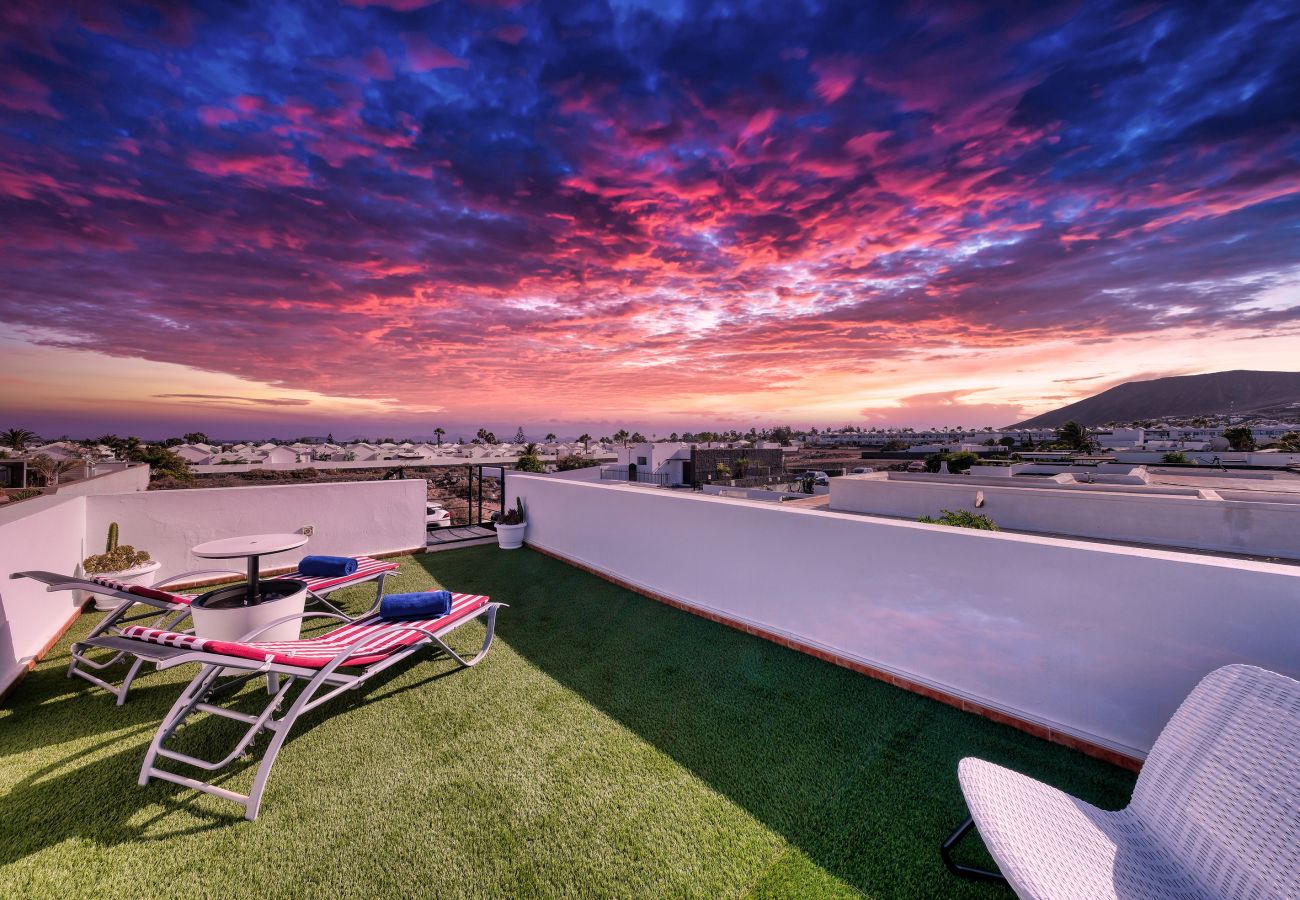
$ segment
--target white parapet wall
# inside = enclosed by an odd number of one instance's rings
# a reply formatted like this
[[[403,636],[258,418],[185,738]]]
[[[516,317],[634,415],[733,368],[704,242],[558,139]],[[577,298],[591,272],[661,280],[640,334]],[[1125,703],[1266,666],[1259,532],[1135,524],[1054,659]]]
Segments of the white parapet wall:
[[[104,493],[144,491],[148,486],[149,467],[136,466],[59,486],[56,493],[0,506],[0,694],[4,693],[13,682],[80,611],[72,592],[48,593],[43,585],[27,579],[12,580],[9,576],[14,571],[39,570],[72,573],[87,554],[85,540],[87,498]]]
[[[72,592],[48,593],[43,585],[28,579],[10,580],[11,572],[36,570],[72,573],[84,557],[85,496],[52,494],[0,507],[0,696],[22,674],[54,638],[61,633],[79,612]]]
[[[958,477],[944,482],[894,472],[832,480],[830,508],[834,510],[910,518],[938,515],[943,508],[983,513],[1003,527],[1027,531],[1138,542],[1166,546],[1300,559],[1300,509],[1293,496],[1260,492],[1248,500],[1250,491],[1233,492],[1230,500],[1215,492],[1164,486],[1147,489],[1117,485],[1055,485],[1049,480],[1016,484],[1004,479]]]
[[[314,533],[303,549],[263,558],[263,570],[290,567],[304,554],[349,555],[386,553],[423,549],[426,543],[424,512],[426,485],[422,479],[157,491],[87,498],[86,525],[87,543],[101,542],[111,522],[119,523],[121,541],[149,551],[162,565],[162,574],[214,567],[211,561],[194,557],[189,548],[208,540],[245,534],[297,532],[310,525]]]
[[[148,470],[131,469],[62,487],[58,493],[0,507],[0,694],[4,693],[40,653],[65,629],[79,611],[74,591],[48,592],[36,581],[9,578],[14,571],[41,570],[75,575],[82,558],[103,550],[109,522],[118,522],[121,541],[148,551],[161,563],[160,576],[213,567],[241,569],[241,561],[217,562],[195,558],[189,548],[207,540],[244,534],[297,531],[310,524],[315,534],[301,550],[264,558],[264,570],[292,567],[303,554],[372,555],[423,549],[426,542],[424,516],[426,485],[421,479],[146,492]],[[114,486],[121,492],[99,493]]]
[[[527,543],[655,594],[774,633],[1127,755],[1143,756],[1174,709],[1202,676],[1220,665],[1244,661],[1300,677],[1300,568],[1034,536],[984,532],[748,501],[515,474],[506,481],[509,500],[522,495],[529,511]]]

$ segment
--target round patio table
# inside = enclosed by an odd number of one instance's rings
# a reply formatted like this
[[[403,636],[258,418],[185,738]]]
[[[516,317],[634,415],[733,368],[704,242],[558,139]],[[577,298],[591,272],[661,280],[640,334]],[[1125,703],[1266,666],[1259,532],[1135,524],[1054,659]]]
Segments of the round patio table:
[[[260,556],[283,552],[300,547],[309,541],[307,536],[294,533],[273,533],[226,538],[207,542],[194,546],[191,551],[197,557],[208,559],[222,559],[247,558],[247,593],[245,604],[252,606],[260,603],[259,588]]]

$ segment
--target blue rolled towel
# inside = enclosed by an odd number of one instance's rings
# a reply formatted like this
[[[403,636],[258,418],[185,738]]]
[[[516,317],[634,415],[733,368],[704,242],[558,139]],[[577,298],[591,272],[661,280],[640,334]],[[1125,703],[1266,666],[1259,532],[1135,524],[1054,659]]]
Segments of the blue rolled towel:
[[[335,577],[351,575],[358,569],[358,562],[355,558],[336,556],[305,556],[299,564],[298,570],[301,574],[314,577]]]
[[[379,612],[381,618],[394,620],[413,619],[431,619],[450,613],[452,602],[452,594],[444,589],[439,591],[393,594],[382,597]]]

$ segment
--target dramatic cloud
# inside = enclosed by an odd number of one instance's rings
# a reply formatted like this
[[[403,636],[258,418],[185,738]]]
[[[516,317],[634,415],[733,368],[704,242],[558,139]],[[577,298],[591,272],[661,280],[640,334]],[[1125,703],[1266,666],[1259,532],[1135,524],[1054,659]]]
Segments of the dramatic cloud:
[[[39,329],[41,344],[190,367],[278,388],[442,410],[463,420],[727,415],[797,420],[907,410],[979,426],[989,417],[1041,407],[1054,375],[1068,399],[1133,371],[1200,367],[1154,355],[1161,339],[1199,342],[1206,359],[1251,359],[1240,339],[1300,337],[1300,17],[1293,2],[1248,2],[1201,9],[1173,3],[975,4],[538,2],[527,4],[362,0],[252,4],[50,3],[13,0],[0,11],[0,318],[13,329]],[[1118,341],[1133,342],[1128,369],[1087,369]]]
[[[188,400],[203,403],[212,403],[222,405],[238,405],[245,404],[267,406],[307,406],[310,401],[298,398],[253,398],[236,396],[190,393],[164,393],[152,395],[158,399]]]

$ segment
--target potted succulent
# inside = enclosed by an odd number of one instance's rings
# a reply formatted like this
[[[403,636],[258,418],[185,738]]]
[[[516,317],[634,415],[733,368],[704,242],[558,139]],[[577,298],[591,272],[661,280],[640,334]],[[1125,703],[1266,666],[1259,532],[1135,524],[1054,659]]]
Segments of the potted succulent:
[[[500,549],[515,549],[522,546],[527,525],[522,498],[517,497],[515,508],[505,510],[496,523],[496,532]]]
[[[118,545],[119,527],[115,521],[109,525],[105,552],[87,557],[82,563],[83,572],[88,576],[101,576],[129,584],[152,586],[161,563],[153,560],[147,551],[139,550],[130,545]],[[95,609],[104,611],[116,608],[117,601],[95,595]]]

